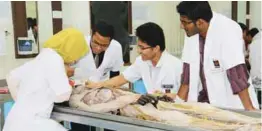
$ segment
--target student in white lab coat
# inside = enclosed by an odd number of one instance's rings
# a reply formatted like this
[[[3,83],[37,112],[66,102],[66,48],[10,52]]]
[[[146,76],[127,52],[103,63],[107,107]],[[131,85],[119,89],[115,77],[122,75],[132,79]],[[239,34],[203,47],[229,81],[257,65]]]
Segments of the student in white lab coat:
[[[225,108],[243,109],[250,110],[258,109],[258,104],[255,92],[248,75],[243,52],[243,41],[241,29],[237,23],[223,15],[212,12],[211,8],[208,2],[204,1],[183,1],[177,6],[177,10],[180,15],[181,26],[185,31],[187,35],[185,39],[185,43],[182,58],[184,63],[182,79],[182,84],[177,94],[180,99],[188,101],[208,102],[212,105]]]
[[[140,26],[136,29],[136,36],[138,37],[138,41],[137,45],[140,56],[136,58],[136,61],[121,74],[121,75],[104,82],[96,83],[90,83],[87,87],[118,87],[126,83],[130,82],[134,82],[140,79],[142,79],[145,85],[148,94],[161,93],[165,94],[171,98],[175,98],[175,94],[178,90],[180,85],[180,78],[182,70],[182,62],[178,59],[170,54],[165,50],[165,40],[164,33],[161,27],[154,23],[149,22],[144,24]]]
[[[75,78],[78,79],[88,79],[96,82],[103,81],[118,75],[120,74],[120,69],[123,65],[123,61],[122,48],[120,44],[120,43],[113,39],[114,35],[114,27],[102,21],[99,21],[94,27],[92,31],[92,36],[90,36],[86,37],[86,39],[87,43],[90,48],[90,52],[78,62],[75,69],[73,73]]]
[[[66,70],[70,68],[67,64],[72,64],[76,62],[88,52],[88,48],[83,34],[77,30],[72,28],[63,30],[52,37],[45,43],[41,52],[36,58],[15,69],[11,71],[7,77],[7,81],[8,87],[12,97],[15,101],[15,103],[8,115],[4,125],[3,131],[67,131],[60,124],[50,118],[54,103],[55,102],[62,102],[68,100],[71,94],[72,88],[69,84],[69,81]]]
[[[261,83],[261,78],[262,74],[261,69],[261,32],[259,32],[259,33],[255,35],[252,41],[252,42],[249,47],[250,48],[250,52],[249,59],[251,67],[250,76],[251,76],[253,80],[260,81],[260,85]]]
[[[108,80],[108,79],[119,75],[120,74],[120,70],[123,65],[123,61],[122,48],[120,44],[120,43],[113,39],[114,35],[114,30],[113,26],[110,25],[103,21],[98,21],[95,25],[92,31],[92,36],[85,37],[87,42],[89,48],[90,46],[90,52],[83,57],[76,65],[76,66],[75,70],[72,70],[72,74],[74,75],[74,79],[87,80],[93,81],[96,82]],[[86,131],[95,130],[95,127],[88,127],[90,126],[75,123],[71,123],[71,126],[72,130],[79,131]]]

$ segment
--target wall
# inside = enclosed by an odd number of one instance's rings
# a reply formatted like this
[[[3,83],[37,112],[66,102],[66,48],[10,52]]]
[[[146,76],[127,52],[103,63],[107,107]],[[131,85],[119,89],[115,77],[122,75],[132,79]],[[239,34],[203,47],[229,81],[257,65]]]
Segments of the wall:
[[[37,7],[37,2],[33,1],[26,1],[26,15],[27,17],[36,18],[37,14],[37,8],[36,5]]]
[[[176,12],[176,7],[177,1],[159,1],[149,2],[151,1],[145,2],[137,1],[133,1],[132,4],[132,11],[133,9],[132,16],[132,22],[133,32],[135,32],[135,30],[138,26],[147,22],[154,22],[161,26],[164,31],[165,35],[165,37],[166,47],[169,52],[177,56],[180,56],[183,45],[183,38],[184,34],[183,30],[180,29],[179,17],[177,13]]]
[[[255,28],[262,29],[261,24],[261,13],[262,9],[261,11],[262,2],[260,1],[251,1],[250,4],[250,28],[257,27]]]
[[[248,2],[244,1],[238,1],[237,4],[237,9],[238,7],[237,12],[238,12],[237,17],[237,22],[240,22],[246,24],[246,3]]]
[[[63,28],[73,27],[77,28],[82,31],[85,35],[89,35],[91,32],[91,27],[90,22],[91,24],[90,18],[90,14],[89,1],[62,1],[62,12],[63,24]]]
[[[218,13],[220,13],[228,17],[229,18],[231,18],[231,1],[209,1],[210,7],[211,5],[212,10]]]
[[[133,21],[132,21],[134,33],[137,27],[142,24],[150,21],[159,24],[163,29],[165,34],[166,46],[168,51],[174,55],[178,57],[180,57],[182,53],[184,37],[184,32],[180,27],[180,20],[179,15],[176,10],[176,7],[179,3],[179,1],[164,1],[145,2],[137,1],[133,1],[132,3],[132,7],[133,11],[132,14]],[[231,18],[231,1],[211,1],[209,2],[213,11],[224,14],[225,15],[230,18]]]
[[[7,30],[10,34],[9,35],[5,37],[6,44],[5,48],[6,52],[4,55],[0,56],[0,79],[2,79],[6,76],[7,72],[8,72],[13,68],[18,66],[19,65],[23,64],[28,59],[19,60],[15,59],[14,41],[13,38],[14,38],[13,33],[13,29],[11,9],[11,2],[4,1],[0,1],[1,14],[0,18],[5,21],[3,23],[3,21],[1,22],[4,27],[4,30],[2,27],[1,31],[3,31]]]
[[[179,16],[176,12],[176,6],[180,1],[156,1],[152,2],[132,1],[132,8],[133,10],[132,15],[133,33],[137,27],[142,24],[150,21],[155,22],[161,26],[164,30],[165,35],[166,39],[166,46],[168,51],[175,55],[179,57],[181,53],[183,47],[184,31],[180,29],[180,25]],[[90,26],[90,17],[89,2],[87,1],[76,2],[70,1],[62,1],[62,8],[63,28],[71,27],[75,27],[81,30],[85,35],[89,35],[91,33]],[[1,10],[0,15],[0,19],[6,19],[0,22],[7,21],[4,27],[11,33],[7,38],[7,48],[6,46],[7,54],[4,56],[0,56],[0,79],[4,78],[5,75],[12,69],[31,59],[15,59],[14,51],[13,38],[13,30],[11,8],[11,1],[0,1],[0,6]],[[39,24],[39,36],[40,48],[42,45],[52,34],[52,22],[51,1],[37,1],[38,8]],[[261,28],[261,2],[257,2],[251,1],[251,27],[255,26]],[[221,13],[231,18],[231,1],[211,1],[210,4],[213,10],[217,12]]]
[[[4,79],[7,73],[14,68],[19,66],[31,59],[15,59],[15,52],[13,34],[13,30],[11,6],[11,2],[9,1],[0,1],[0,5],[1,11],[0,16],[1,22],[4,18],[5,29],[4,30],[6,30],[10,33],[6,38],[6,54],[2,56],[0,56],[0,79]],[[39,37],[40,47],[42,47],[42,45],[51,35],[52,37],[52,25],[51,16],[52,18],[51,9],[51,2],[45,1],[40,1],[42,2],[38,2],[38,7],[39,25]],[[4,31],[3,30],[2,28],[0,31]]]

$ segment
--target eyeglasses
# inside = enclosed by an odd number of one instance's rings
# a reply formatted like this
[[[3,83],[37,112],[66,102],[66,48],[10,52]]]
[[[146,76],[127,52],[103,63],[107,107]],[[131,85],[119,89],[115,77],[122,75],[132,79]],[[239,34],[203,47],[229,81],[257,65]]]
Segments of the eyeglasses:
[[[137,49],[143,50],[141,51],[148,49],[153,48],[155,47],[149,47],[151,46],[147,47],[137,46]]]
[[[99,47],[104,49],[108,48],[110,44],[101,44],[92,39],[91,41],[95,46],[99,46]]]
[[[185,26],[189,25],[190,24],[194,22],[192,21],[188,21],[180,20],[182,25]]]

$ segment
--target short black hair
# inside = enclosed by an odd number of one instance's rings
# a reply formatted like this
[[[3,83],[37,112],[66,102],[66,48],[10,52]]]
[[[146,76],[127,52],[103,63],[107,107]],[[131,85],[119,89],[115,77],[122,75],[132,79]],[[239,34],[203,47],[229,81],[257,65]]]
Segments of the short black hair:
[[[29,17],[27,19],[27,29],[30,30],[28,29],[32,28],[33,20],[33,18]]]
[[[248,30],[248,27],[244,24],[240,22],[238,23],[242,30],[243,33],[245,30]]]
[[[210,6],[208,2],[206,1],[183,1],[179,3],[176,8],[177,8],[177,12],[181,15],[179,16],[186,16],[191,20],[194,22],[195,22],[199,19],[202,19],[206,21],[206,22],[210,22],[210,21],[213,16],[213,14]]]
[[[27,20],[27,25],[28,31],[31,27],[33,29],[34,26],[37,26],[37,22],[36,18],[34,18],[28,17]]]
[[[158,25],[152,22],[147,22],[149,23],[146,23],[137,27],[136,31],[136,35],[139,39],[140,40],[146,43],[150,46],[152,47],[156,47],[158,45],[160,46],[160,50],[163,51],[165,50],[165,40],[164,33],[161,27]]]
[[[106,37],[110,37],[111,41],[114,37],[114,30],[113,26],[109,24],[104,21],[101,20],[97,22],[92,30],[92,34],[95,34],[97,31],[101,36]]]
[[[33,18],[32,22],[32,26],[37,26],[37,19],[35,18]]]
[[[251,35],[249,36],[253,37],[260,31],[256,28],[253,28],[248,31],[247,35]]]

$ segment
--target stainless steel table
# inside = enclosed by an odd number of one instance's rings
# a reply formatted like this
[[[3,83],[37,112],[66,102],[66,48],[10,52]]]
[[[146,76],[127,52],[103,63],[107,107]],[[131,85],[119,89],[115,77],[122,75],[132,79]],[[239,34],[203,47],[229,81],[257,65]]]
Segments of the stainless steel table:
[[[146,121],[128,117],[120,116],[113,115],[108,113],[98,113],[83,111],[67,107],[63,107],[55,106],[51,117],[54,119],[73,122],[88,125],[109,129],[120,131],[183,131],[203,131],[203,130],[195,128],[186,127],[180,127],[164,124],[156,122]],[[226,109],[235,112],[252,117],[257,118],[261,118],[261,114],[260,110],[256,111],[252,111],[236,110]]]
[[[54,119],[73,122],[88,125],[114,130],[121,131],[202,131],[204,130],[193,128],[195,129],[188,127],[187,128],[183,127],[173,126],[156,122],[146,121],[128,117],[114,115],[107,113],[98,113],[82,111],[67,107],[63,107],[55,106],[51,117]]]

